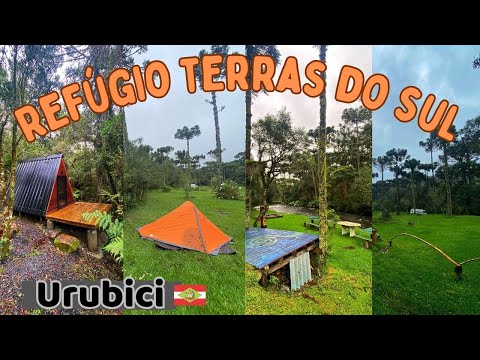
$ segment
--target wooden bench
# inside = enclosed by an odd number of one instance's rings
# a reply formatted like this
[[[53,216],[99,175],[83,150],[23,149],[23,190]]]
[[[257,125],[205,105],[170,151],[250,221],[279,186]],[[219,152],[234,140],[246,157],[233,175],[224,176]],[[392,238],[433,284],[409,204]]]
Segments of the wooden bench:
[[[310,226],[310,228],[314,228],[318,229],[319,228],[319,224],[315,222],[315,220],[319,220],[319,217],[317,216],[309,216],[310,222],[304,221],[304,227]],[[327,220],[327,223],[329,227],[335,228],[336,226],[336,222],[333,220]]]
[[[364,244],[365,248],[370,249],[375,242],[378,237],[376,230],[371,227],[363,229],[360,229],[370,234],[370,236],[368,237],[357,234],[355,237],[360,239],[364,241]]]

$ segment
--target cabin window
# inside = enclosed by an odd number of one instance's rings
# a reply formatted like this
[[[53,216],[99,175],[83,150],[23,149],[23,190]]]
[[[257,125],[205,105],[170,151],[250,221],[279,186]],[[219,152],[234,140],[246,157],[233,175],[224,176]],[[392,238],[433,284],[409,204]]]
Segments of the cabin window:
[[[67,180],[66,176],[58,176],[57,179],[57,206],[58,208],[62,208],[66,206],[67,204]]]

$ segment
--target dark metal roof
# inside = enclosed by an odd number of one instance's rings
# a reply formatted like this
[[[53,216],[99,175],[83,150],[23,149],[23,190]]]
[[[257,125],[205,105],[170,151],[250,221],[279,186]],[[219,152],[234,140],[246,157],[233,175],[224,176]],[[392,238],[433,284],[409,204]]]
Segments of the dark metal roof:
[[[20,212],[43,216],[45,215],[56,179],[61,160],[63,156],[62,154],[58,154],[49,156],[20,161],[17,168],[17,175],[15,187],[15,193],[14,210]]]

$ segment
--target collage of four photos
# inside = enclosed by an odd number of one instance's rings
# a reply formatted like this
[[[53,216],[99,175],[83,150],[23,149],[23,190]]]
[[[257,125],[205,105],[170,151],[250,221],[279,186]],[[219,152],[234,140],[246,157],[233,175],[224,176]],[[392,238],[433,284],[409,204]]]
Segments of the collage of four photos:
[[[122,314],[135,315],[451,315],[480,314],[480,78],[480,46],[339,45],[1,45],[0,54],[0,315]],[[206,287],[206,302],[199,306],[179,306],[171,310],[143,310],[29,309],[22,307],[22,282],[41,280],[120,280],[129,277],[141,282],[160,278],[180,284],[197,284]],[[259,67],[260,74],[271,71],[273,84],[287,71],[289,58],[297,58],[299,73],[287,77],[301,86],[311,80],[305,68],[314,59],[325,63],[326,71],[317,73],[326,87],[318,97],[286,91],[268,91],[265,81],[259,91],[203,91],[206,80],[203,66],[195,66],[196,93],[188,92],[185,83],[185,69],[178,65],[179,58],[197,56],[220,55],[222,60],[212,80],[226,83],[226,56],[241,54],[251,64],[255,56],[268,58],[272,65]],[[46,111],[41,112],[39,121],[52,131],[36,135],[35,142],[28,142],[12,111],[60,88],[64,92],[72,81],[82,85],[79,94],[94,103],[99,112],[84,104],[75,107],[79,120],[53,131]],[[378,110],[368,110],[361,97],[349,103],[337,101],[339,75],[346,64],[361,70],[366,80],[375,73],[387,75],[391,95],[411,85],[421,89],[421,97],[410,97],[407,104],[394,94]],[[128,89],[127,79],[118,79],[120,99],[131,90],[141,100],[119,107],[105,89],[113,86],[97,80],[101,74],[106,80],[113,69],[138,67],[139,74],[147,72],[148,64],[161,60],[168,68],[170,79],[168,96],[141,98],[137,84]],[[434,131],[426,132],[418,127],[417,117],[424,117],[427,125],[444,117],[452,103],[459,107],[451,130],[455,140],[445,141]],[[404,123],[393,115],[398,107],[409,108],[415,107],[415,120]],[[57,111],[56,121],[75,112],[68,107]],[[249,68],[246,78],[249,84],[259,81]],[[426,100],[428,94],[436,94],[435,102]],[[380,94],[378,87],[371,95],[371,100]],[[204,296],[192,290],[193,299]],[[442,109],[441,99],[451,103]],[[165,80],[156,76],[157,84]]]

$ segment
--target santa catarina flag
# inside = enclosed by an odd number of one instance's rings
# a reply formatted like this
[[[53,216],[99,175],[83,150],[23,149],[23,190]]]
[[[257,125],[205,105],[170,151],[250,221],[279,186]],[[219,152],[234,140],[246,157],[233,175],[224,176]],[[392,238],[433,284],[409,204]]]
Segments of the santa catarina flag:
[[[202,306],[206,305],[206,285],[174,285],[174,306]]]

